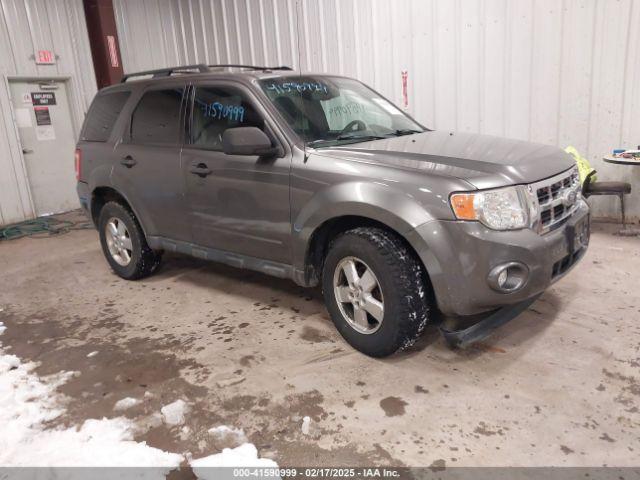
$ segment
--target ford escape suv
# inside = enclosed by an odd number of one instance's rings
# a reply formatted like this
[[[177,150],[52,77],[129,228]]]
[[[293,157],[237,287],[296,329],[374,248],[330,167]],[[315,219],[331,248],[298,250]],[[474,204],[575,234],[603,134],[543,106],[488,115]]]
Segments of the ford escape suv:
[[[125,75],[122,83],[100,90],[89,109],[76,150],[77,188],[81,204],[96,225],[106,259],[117,276],[134,281],[155,272],[164,251],[177,252],[290,279],[305,287],[321,286],[328,311],[339,332],[352,346],[370,356],[384,356],[412,345],[428,324],[437,322],[449,342],[463,346],[480,338],[526,309],[547,287],[567,273],[583,256],[589,240],[589,210],[581,195],[577,170],[571,157],[555,147],[490,136],[429,130],[360,81],[331,75],[302,75],[287,68],[194,65]]]

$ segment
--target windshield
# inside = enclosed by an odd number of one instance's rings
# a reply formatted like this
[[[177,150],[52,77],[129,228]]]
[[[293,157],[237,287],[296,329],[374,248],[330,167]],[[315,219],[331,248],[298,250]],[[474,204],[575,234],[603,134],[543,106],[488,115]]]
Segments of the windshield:
[[[293,129],[309,146],[317,147],[332,146],[423,132],[424,128],[412,120],[397,107],[360,82],[351,79],[321,76],[309,76],[293,77],[289,76],[266,79],[259,82],[263,91]]]

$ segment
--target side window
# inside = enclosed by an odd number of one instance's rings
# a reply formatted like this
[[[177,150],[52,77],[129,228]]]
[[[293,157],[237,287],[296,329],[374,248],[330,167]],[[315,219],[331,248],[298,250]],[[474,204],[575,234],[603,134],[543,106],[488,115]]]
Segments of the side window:
[[[118,117],[130,95],[128,91],[117,92],[102,94],[98,94],[91,105],[82,134],[82,140],[86,141],[103,142],[107,141],[113,129],[113,127]]]
[[[264,119],[246,98],[243,93],[235,89],[226,87],[197,87],[195,92],[191,131],[191,144],[204,148],[212,150],[222,151],[222,135],[226,129],[238,127],[252,126],[264,130]]]
[[[153,90],[145,93],[134,110],[131,122],[131,140],[135,143],[150,143],[175,144],[179,143],[180,121],[180,111],[183,92],[183,87],[163,90]]]

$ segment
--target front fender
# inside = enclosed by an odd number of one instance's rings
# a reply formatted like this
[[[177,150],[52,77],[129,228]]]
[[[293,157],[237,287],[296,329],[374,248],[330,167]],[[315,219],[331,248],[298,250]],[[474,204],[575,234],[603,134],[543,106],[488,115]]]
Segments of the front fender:
[[[314,194],[311,198],[300,210],[295,217],[292,230],[293,238],[293,258],[294,268],[298,271],[304,271],[307,251],[313,233],[324,223],[329,220],[345,216],[359,216],[380,222],[402,235],[435,218],[427,209],[408,193],[399,190],[381,182],[351,181],[329,187]]]

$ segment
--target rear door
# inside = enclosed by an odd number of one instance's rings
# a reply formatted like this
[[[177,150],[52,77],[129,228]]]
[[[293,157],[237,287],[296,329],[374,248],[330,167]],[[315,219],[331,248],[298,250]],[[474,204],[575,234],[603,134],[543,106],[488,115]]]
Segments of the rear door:
[[[289,193],[291,154],[266,113],[249,89],[234,83],[209,81],[195,84],[192,93],[190,134],[184,146],[182,157],[187,196],[194,242],[203,246],[287,264],[291,263],[290,242],[291,235]],[[286,153],[283,158],[265,158],[257,156],[226,155],[222,150],[222,135],[227,128],[253,126],[262,129],[272,140],[273,146],[280,145]]]
[[[160,236],[177,240],[190,241],[191,237],[184,199],[184,185],[180,160],[181,147],[184,137],[185,99],[186,85],[182,83],[163,83],[163,86],[152,86],[143,91],[131,115],[122,142],[115,147],[116,159],[112,176],[114,185],[124,194],[136,212],[148,236]]]

